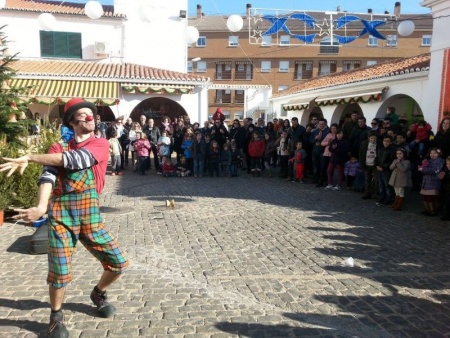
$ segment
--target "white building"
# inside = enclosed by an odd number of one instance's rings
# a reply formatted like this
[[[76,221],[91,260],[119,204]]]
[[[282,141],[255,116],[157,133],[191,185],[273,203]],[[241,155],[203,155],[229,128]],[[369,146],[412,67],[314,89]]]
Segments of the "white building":
[[[411,121],[417,119],[421,116],[432,125],[434,131],[438,131],[438,126],[443,116],[450,116],[450,40],[447,35],[447,30],[450,24],[450,0],[425,0],[420,5],[430,8],[433,16],[433,29],[431,53],[403,59],[322,77],[312,79],[274,95],[271,99],[271,109],[279,117],[291,118],[296,115],[304,125],[309,119],[311,114],[322,116],[327,119],[329,123],[337,123],[344,118],[346,114],[356,111],[362,112],[368,121],[374,118],[384,118],[387,106],[393,106],[401,117]]]
[[[173,117],[188,114],[193,122],[207,119],[207,94],[208,78],[186,73],[187,62],[186,21],[183,14],[187,12],[187,0],[155,1],[137,1],[115,0],[114,6],[103,6],[104,14],[98,19],[94,20],[85,15],[84,4],[15,0],[7,0],[5,8],[0,10],[0,20],[5,26],[2,30],[8,39],[8,52],[12,55],[16,54],[19,61],[13,67],[17,72],[17,80],[10,85],[31,85],[35,87],[30,96],[34,103],[29,106],[31,111],[58,117],[63,104],[72,97],[80,96],[101,106],[100,113],[104,118],[111,120],[119,115],[137,117],[142,113],[156,118],[162,115]],[[56,20],[52,21],[39,15],[50,12]]]

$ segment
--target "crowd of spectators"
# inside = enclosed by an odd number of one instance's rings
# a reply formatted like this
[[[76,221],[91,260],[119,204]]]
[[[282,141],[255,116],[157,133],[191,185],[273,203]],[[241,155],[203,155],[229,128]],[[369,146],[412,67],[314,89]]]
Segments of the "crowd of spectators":
[[[433,216],[443,209],[442,219],[450,220],[450,196],[445,195],[450,189],[450,118],[443,118],[437,132],[423,119],[409,125],[407,121],[399,118],[393,107],[389,107],[383,119],[373,119],[368,126],[365,116],[355,111],[339,124],[328,125],[327,119],[312,115],[305,126],[301,125],[296,117],[289,119],[275,119],[266,123],[262,117],[255,122],[250,118],[244,118],[242,122],[236,119],[231,126],[226,125],[220,109],[214,114],[212,122],[207,121],[201,126],[198,122],[192,123],[187,115],[172,121],[165,116],[157,127],[153,118],[147,119],[143,114],[137,122],[119,118],[107,128],[98,120],[97,137],[112,138],[115,134],[121,147],[120,159],[115,153],[113,174],[120,174],[131,162],[131,168],[143,176],[152,168],[151,158],[157,173],[166,176],[215,176],[234,177],[246,173],[254,177],[270,177],[277,176],[288,181],[313,184],[315,187],[333,191],[344,189],[364,192],[362,199],[374,199],[379,206],[385,204],[396,210],[401,210],[404,200],[405,188],[410,186],[412,191],[420,191],[424,202],[423,214]]]

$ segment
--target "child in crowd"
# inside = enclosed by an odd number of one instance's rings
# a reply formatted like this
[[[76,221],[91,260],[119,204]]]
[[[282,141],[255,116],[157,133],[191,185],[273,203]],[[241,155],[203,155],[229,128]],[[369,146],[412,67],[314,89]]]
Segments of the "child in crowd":
[[[364,185],[365,193],[362,197],[362,199],[371,199],[376,193],[378,182],[376,172],[375,173],[376,168],[375,163],[377,155],[377,133],[374,131],[370,131],[368,134],[368,140],[364,140],[361,144],[359,151],[359,158],[361,169],[365,170],[364,171],[365,177],[365,183]]]
[[[351,156],[350,160],[345,163],[344,170],[344,175],[346,179],[346,188],[347,190],[351,190],[353,186],[356,176],[362,172],[360,166],[360,164],[358,160],[355,156]]]
[[[162,158],[163,165],[162,168],[162,173],[164,177],[170,177],[177,176],[177,169],[173,164],[171,158],[166,156]]]
[[[418,157],[423,158],[425,151],[425,143],[427,140],[429,136],[429,134],[432,129],[431,125],[425,121],[424,120],[420,120],[420,121],[412,125],[411,131],[416,134],[415,135],[415,139],[409,144],[411,150],[414,151],[417,145],[418,147]]]
[[[404,149],[406,153],[405,158],[408,159],[410,154],[410,149],[408,144],[406,141],[406,135],[402,132],[400,132],[396,135],[395,140],[394,148],[399,149],[399,148]]]
[[[231,154],[228,143],[226,143],[223,145],[223,149],[221,153],[220,163],[221,171],[223,174],[223,176],[229,177],[230,175]]]
[[[160,161],[158,161],[162,164],[163,163],[162,159],[164,158],[162,157],[170,157],[170,149],[171,141],[169,137],[167,135],[167,131],[162,131],[161,135],[157,141],[158,153],[158,154]]]
[[[446,158],[446,161],[444,169],[439,173],[439,178],[441,179],[441,183],[442,189],[444,193],[444,202],[443,215],[440,219],[443,221],[449,221],[450,219],[450,156]]]
[[[211,177],[213,177],[215,172],[217,177],[221,176],[220,175],[219,173],[220,161],[220,151],[218,142],[214,140],[214,141],[211,142],[211,146],[209,154],[209,172]]]
[[[287,133],[285,130],[281,132],[281,136],[279,137],[275,143],[275,146],[277,150],[277,154],[279,158],[280,168],[279,174],[279,178],[283,178],[284,179],[288,177],[288,168],[289,154],[287,138]]]
[[[205,144],[205,148],[204,165],[203,170],[204,174],[208,174],[210,170],[210,160],[211,142],[211,137],[209,133],[206,133],[204,136]]]
[[[146,137],[146,135],[141,132],[136,132],[136,139],[134,143],[134,148],[137,154],[138,160],[138,171],[140,175],[145,175],[145,171],[146,171],[148,167],[149,155],[149,151],[151,147],[150,143]]]
[[[296,182],[304,183],[304,172],[305,168],[304,168],[307,155],[306,151],[303,148],[303,143],[301,142],[297,142],[296,145],[296,149],[294,153],[294,158],[293,156],[290,160],[289,158],[289,162],[294,163],[295,179]]]
[[[265,177],[272,177],[271,172],[271,162],[273,159],[273,154],[275,153],[275,149],[274,142],[272,136],[269,132],[265,132],[267,133],[264,133],[265,144],[264,161],[264,165],[266,173]]]
[[[121,168],[121,156],[122,149],[118,138],[118,134],[116,130],[113,130],[110,137],[109,142],[109,152],[111,156],[111,164],[112,170],[111,175],[113,176],[118,175],[122,175]]]
[[[195,135],[195,140],[192,145],[193,165],[193,169],[194,177],[202,177],[204,173],[204,166],[206,154],[206,144],[204,140],[201,132],[197,132]]]
[[[177,166],[177,172],[178,176],[185,177],[189,176],[191,172],[189,166],[189,165],[185,155],[180,158],[180,162]]]
[[[192,147],[194,140],[194,134],[190,133],[188,134],[187,134],[183,142],[182,143],[181,147],[184,151],[184,155],[186,159],[188,170],[191,171],[193,170],[193,160]]]
[[[344,167],[346,162],[348,158],[348,154],[351,148],[349,143],[343,136],[343,130],[337,130],[336,134],[336,138],[331,141],[328,148],[331,154],[327,170],[327,174],[328,184],[325,190],[340,190],[341,188],[344,177]],[[333,186],[333,177],[335,168],[337,169],[338,177],[337,185]]]
[[[231,158],[230,171],[231,177],[237,177],[238,175],[238,165],[239,161],[242,161],[242,156],[241,152],[237,147],[236,143],[232,141],[231,144]]]
[[[398,211],[402,209],[404,198],[405,187],[412,185],[411,181],[410,168],[410,161],[406,159],[406,150],[399,148],[396,151],[396,158],[389,167],[392,171],[391,176],[389,180],[389,184],[394,188],[395,192],[395,198],[394,203],[389,207],[394,210]]]
[[[248,146],[248,155],[250,156],[251,160],[251,173],[252,171],[254,177],[259,177],[261,173],[261,161],[264,155],[265,148],[265,144],[263,140],[260,139],[260,135],[256,132],[252,132],[252,138]]]
[[[394,199],[394,193],[392,188],[389,184],[389,180],[391,173],[390,166],[395,158],[395,149],[392,144],[393,140],[391,136],[387,135],[383,137],[383,146],[377,150],[377,156],[375,162],[378,176],[379,190],[380,197],[378,201],[379,204],[389,204],[393,203]]]
[[[444,165],[444,160],[440,156],[440,151],[436,148],[432,148],[429,153],[430,160],[422,160],[422,165],[418,168],[423,174],[422,186],[420,193],[423,197],[424,209],[425,210],[421,213],[428,216],[436,216],[437,197],[439,194],[441,185],[441,181],[439,177],[442,169]]]

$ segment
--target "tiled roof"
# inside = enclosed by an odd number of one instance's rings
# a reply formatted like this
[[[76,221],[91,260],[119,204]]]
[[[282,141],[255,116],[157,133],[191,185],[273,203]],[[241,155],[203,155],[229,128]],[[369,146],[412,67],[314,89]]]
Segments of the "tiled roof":
[[[85,14],[84,10],[85,4],[83,3],[75,3],[63,1],[59,2],[50,1],[34,0],[6,0],[6,6],[1,11],[16,11],[45,13],[60,14],[64,14],[84,16]],[[102,17],[115,18],[124,18],[127,17],[123,14],[118,13],[114,13],[114,6],[108,5],[102,5],[103,7],[104,13]]]
[[[429,69],[430,63],[430,53],[410,57],[398,59],[374,65],[343,72],[317,77],[306,81],[282,91],[273,95],[274,98],[286,96],[302,92],[306,92],[323,88],[327,88],[340,85],[373,80],[378,78],[394,76],[403,74],[423,71]]]
[[[201,76],[144,66],[136,64],[125,64],[103,63],[88,61],[58,60],[37,59],[19,59],[10,65],[16,72],[17,77],[44,77],[56,79],[61,79],[86,78],[86,80],[115,80],[119,82],[159,82],[157,81],[182,83],[193,82],[206,82],[210,79]]]

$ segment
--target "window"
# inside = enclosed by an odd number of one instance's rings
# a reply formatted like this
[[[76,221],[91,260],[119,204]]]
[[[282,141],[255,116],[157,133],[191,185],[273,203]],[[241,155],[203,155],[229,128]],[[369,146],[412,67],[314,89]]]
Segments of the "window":
[[[313,62],[311,61],[296,61],[295,64],[295,79],[297,80],[310,79],[313,75]]]
[[[244,94],[244,90],[236,90],[236,94],[241,95],[243,95]]]
[[[261,72],[270,72],[271,70],[271,61],[261,61]]]
[[[187,64],[187,71],[188,73],[192,73],[193,71],[193,63],[192,61],[188,61]]]
[[[229,45],[227,46],[231,47],[235,47],[239,46],[239,37],[237,36],[229,36]]]
[[[81,33],[60,32],[40,31],[40,37],[41,57],[58,57],[71,58],[82,59]]]
[[[378,46],[378,40],[377,38],[372,36],[373,35],[369,35],[368,44],[368,46]]]
[[[289,61],[279,61],[279,72],[288,72],[289,70]]]
[[[326,61],[322,62],[319,62],[319,75],[326,75],[337,72],[336,71],[336,61]]]
[[[290,36],[288,35],[284,35],[280,36],[280,45],[282,46],[286,46],[290,45]]]
[[[222,111],[223,114],[225,118],[225,120],[230,120],[231,118],[231,112],[229,111],[224,111],[226,110]]]
[[[367,61],[367,66],[369,66],[377,64],[377,61],[373,60],[374,61]]]
[[[278,88],[278,92],[280,92],[289,88],[289,86],[287,85],[280,85]]]
[[[326,37],[321,40],[319,53],[322,54],[338,54],[339,52],[339,41],[334,36],[332,40],[330,37]]]
[[[344,71],[348,71],[353,69],[361,67],[360,66],[360,61],[343,61],[342,70]]]
[[[197,72],[206,72],[207,68],[206,69],[207,65],[206,67],[206,61],[198,61],[197,64]]]
[[[423,35],[422,38],[422,46],[431,46],[432,40],[432,35]]]
[[[272,44],[272,37],[269,35],[265,36],[262,36],[262,46],[271,46]]]
[[[244,112],[242,111],[235,111],[234,114],[234,119],[237,119],[242,120],[244,115]]]
[[[387,35],[386,41],[386,45],[390,47],[397,47],[397,35]]]
[[[199,37],[196,44],[197,47],[206,47],[206,36],[199,36]]]
[[[240,64],[237,66],[237,70],[240,71],[244,71],[245,69],[245,65],[244,64]]]

